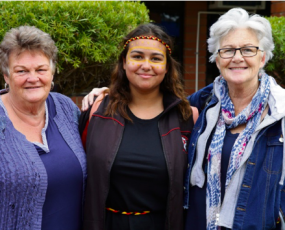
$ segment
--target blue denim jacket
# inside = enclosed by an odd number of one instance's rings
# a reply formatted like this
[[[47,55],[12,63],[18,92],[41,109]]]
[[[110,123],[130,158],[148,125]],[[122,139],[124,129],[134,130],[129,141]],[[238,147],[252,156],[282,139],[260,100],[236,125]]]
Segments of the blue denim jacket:
[[[252,153],[247,162],[245,173],[238,197],[233,223],[232,229],[260,230],[261,229],[274,229],[277,221],[281,221],[282,225],[282,229],[285,229],[284,221],[285,215],[285,186],[279,183],[281,177],[283,165],[282,166],[283,156],[283,136],[282,132],[281,119],[279,119],[262,129],[259,133],[255,141]],[[193,160],[199,135],[203,133],[207,124],[206,115],[207,110],[217,104],[218,100],[216,96],[212,94],[213,83],[192,95],[188,99],[192,106],[196,106],[200,111],[200,115],[194,127],[189,144],[188,157],[188,167],[185,180],[184,208],[188,209],[189,199],[195,199],[195,197],[189,197],[189,189],[191,189],[190,180],[190,174],[194,163]],[[278,90],[283,90],[279,99],[284,101],[285,90],[279,87]],[[274,106],[269,104],[270,110]],[[207,100],[211,94],[210,101]],[[207,104],[205,108],[202,107]],[[283,107],[285,106],[284,102]]]

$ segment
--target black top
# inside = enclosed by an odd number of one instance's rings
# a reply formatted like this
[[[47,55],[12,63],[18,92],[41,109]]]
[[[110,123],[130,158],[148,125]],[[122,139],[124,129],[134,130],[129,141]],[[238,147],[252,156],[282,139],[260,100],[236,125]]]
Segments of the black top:
[[[189,208],[187,212],[186,223],[185,230],[206,230],[206,197],[207,175],[207,166],[206,153],[205,158],[203,164],[204,171],[206,176],[204,185],[201,189],[197,186],[190,187],[189,194],[190,197],[189,202]],[[225,189],[226,175],[230,157],[232,148],[235,141],[239,134],[231,134],[230,130],[226,130],[222,152],[221,167],[221,200],[223,200]],[[206,149],[208,149],[212,138],[209,138]],[[221,227],[222,230],[227,228]]]
[[[110,178],[110,188],[106,204],[107,207],[117,210],[131,212],[137,212],[150,211],[150,213],[145,215],[125,215],[106,211],[106,229],[111,230],[115,229],[118,230],[163,230],[165,223],[168,189],[168,173],[158,128],[158,121],[161,115],[149,120],[142,120],[133,115],[129,109],[128,113],[133,122],[126,121],[124,132],[121,143],[112,167]]]

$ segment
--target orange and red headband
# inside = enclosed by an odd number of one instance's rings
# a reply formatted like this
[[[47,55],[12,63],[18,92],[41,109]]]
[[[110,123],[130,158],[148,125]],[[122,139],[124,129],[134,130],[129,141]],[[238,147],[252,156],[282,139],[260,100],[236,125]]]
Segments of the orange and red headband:
[[[132,41],[138,40],[141,39],[146,39],[159,41],[161,43],[166,47],[169,52],[170,55],[172,51],[171,50],[170,46],[166,43],[160,39],[156,37],[152,36],[137,36],[135,37],[134,37],[128,40],[125,44],[123,48],[124,50],[128,44]]]

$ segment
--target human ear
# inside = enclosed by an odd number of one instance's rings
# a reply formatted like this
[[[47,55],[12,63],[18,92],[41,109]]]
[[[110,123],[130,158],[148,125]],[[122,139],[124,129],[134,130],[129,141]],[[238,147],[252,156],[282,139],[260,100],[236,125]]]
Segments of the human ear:
[[[266,52],[263,52],[263,53],[260,64],[260,68],[263,68],[265,64],[266,56]]]
[[[4,75],[4,79],[7,84],[9,85],[9,77],[6,75]]]

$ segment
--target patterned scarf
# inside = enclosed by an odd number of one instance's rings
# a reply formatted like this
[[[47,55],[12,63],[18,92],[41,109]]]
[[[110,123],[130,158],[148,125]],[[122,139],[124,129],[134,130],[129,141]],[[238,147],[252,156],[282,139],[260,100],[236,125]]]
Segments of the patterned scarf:
[[[216,220],[218,222],[221,203],[221,184],[220,180],[221,160],[221,156],[226,129],[232,129],[242,124],[246,124],[246,128],[240,133],[235,142],[232,149],[228,168],[226,178],[226,188],[235,172],[239,167],[246,146],[258,124],[260,123],[261,116],[267,104],[270,88],[269,76],[263,73],[260,80],[260,85],[250,104],[237,116],[235,116],[234,106],[229,96],[227,83],[224,78],[220,76],[221,85],[219,89],[221,101],[221,110],[214,134],[209,148],[208,157],[207,183],[206,196],[207,220],[207,230],[214,230],[219,229]]]

